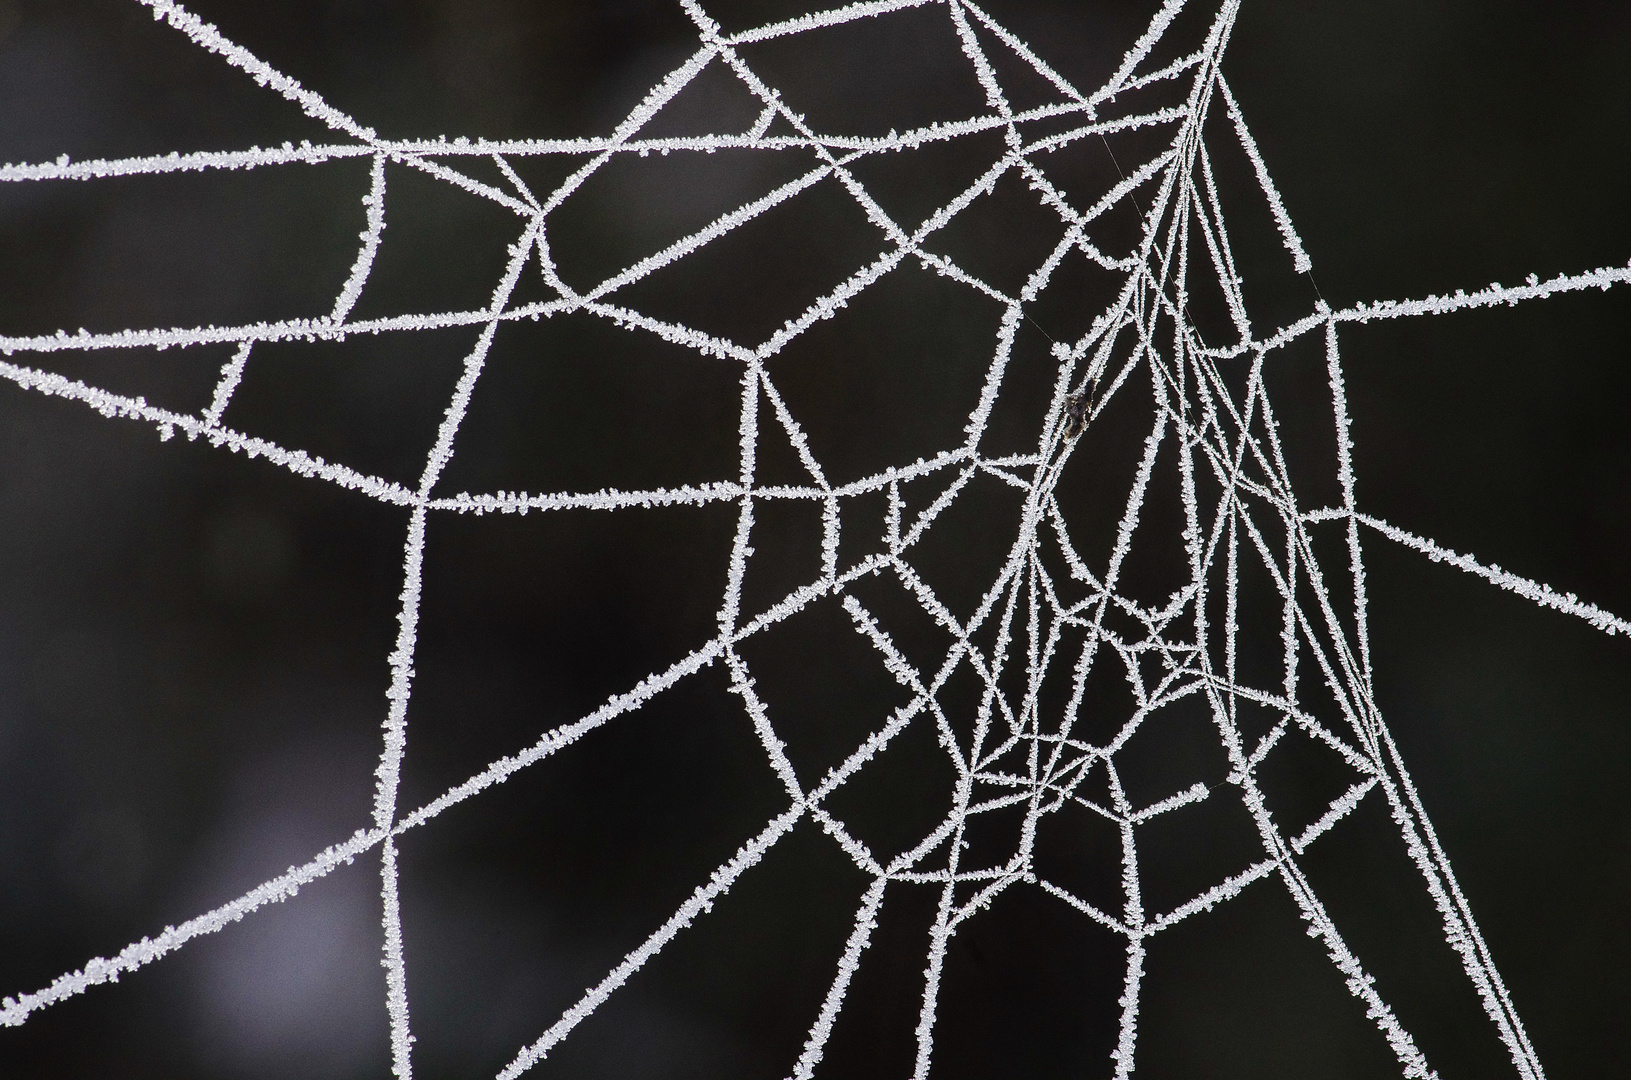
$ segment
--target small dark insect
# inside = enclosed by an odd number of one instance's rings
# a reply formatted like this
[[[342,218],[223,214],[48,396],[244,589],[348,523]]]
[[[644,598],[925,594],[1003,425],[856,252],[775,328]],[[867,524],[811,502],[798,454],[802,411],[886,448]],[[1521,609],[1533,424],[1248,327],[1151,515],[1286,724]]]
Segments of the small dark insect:
[[[1087,391],[1084,389],[1068,396],[1065,401],[1065,424],[1063,433],[1065,440],[1074,440],[1084,428],[1089,402]]]

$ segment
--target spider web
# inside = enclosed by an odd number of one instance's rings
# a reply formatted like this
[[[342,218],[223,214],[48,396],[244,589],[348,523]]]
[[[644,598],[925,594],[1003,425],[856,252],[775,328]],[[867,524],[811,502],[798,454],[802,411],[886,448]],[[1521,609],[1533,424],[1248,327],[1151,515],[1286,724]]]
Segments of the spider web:
[[[1374,698],[1361,539],[1370,531],[1612,634],[1631,633],[1631,622],[1361,512],[1353,472],[1339,343],[1343,325],[1519,302],[1628,281],[1627,268],[1335,310],[1318,299],[1307,316],[1268,333],[1252,326],[1213,167],[1229,155],[1249,166],[1294,272],[1312,281],[1312,264],[1219,67],[1239,6],[1223,2],[1194,50],[1157,65],[1183,0],[1167,0],[1103,87],[1079,90],[970,0],[892,0],[857,4],[728,34],[692,0],[682,0],[698,45],[607,137],[551,140],[386,140],[169,0],[140,0],[155,16],[330,128],[334,142],[126,159],[4,165],[5,182],[87,181],[147,174],[371,161],[365,225],[352,269],[328,312],[285,322],[0,338],[0,374],[18,386],[239,453],[407,511],[401,604],[372,818],[352,836],[228,903],[2,1003],[6,1026],[145,965],[278,901],[365,853],[380,849],[388,1019],[395,1074],[410,1077],[413,1041],[397,872],[399,839],[716,664],[724,667],[787,805],[498,1074],[507,1080],[535,1066],[807,818],[868,878],[826,995],[789,1076],[814,1076],[892,890],[930,887],[939,901],[925,948],[914,1076],[930,1072],[941,974],[950,940],[1007,889],[1040,889],[1124,942],[1126,967],[1112,1071],[1118,1079],[1134,1072],[1146,950],[1153,938],[1271,878],[1280,883],[1409,1078],[1436,1075],[1303,872],[1302,855],[1367,800],[1384,802],[1454,951],[1520,1077],[1539,1080],[1543,1070]],[[717,502],[738,508],[716,633],[677,662],[414,809],[399,806],[427,533],[444,514],[613,512]],[[439,487],[495,337],[507,324],[583,313],[740,366],[740,474],[669,489],[440,494]],[[1003,309],[982,389],[967,405],[965,438],[935,454],[843,482],[832,480],[776,380],[776,355],[890,273],[931,270]],[[415,485],[396,483],[229,426],[226,416],[257,344],[410,333],[450,327],[478,330]],[[879,252],[761,342],[751,345],[645,312],[620,296],[819,185],[840,188],[874,227]],[[758,73],[749,54],[756,44],[892,16],[927,8],[948,22],[987,101],[983,114],[878,137],[821,132]],[[804,173],[586,289],[569,286],[551,254],[551,217],[613,160],[742,150],[776,151],[808,164]],[[418,171],[515,213],[515,240],[485,308],[354,319],[390,217],[386,165]],[[742,646],[826,599],[840,602],[861,641],[909,697],[822,776],[798,765]],[[877,853],[829,803],[910,726],[932,728],[954,776],[939,823],[903,852]],[[985,447],[1020,328],[1073,259],[1114,283],[1082,332],[1054,344],[1052,386],[1027,453],[990,454]],[[1179,905],[1149,911],[1141,889],[1140,834],[1152,819],[1225,798],[1239,801],[1260,841],[1260,856]],[[206,410],[184,414],[50,371],[52,352],[184,347],[235,344]],[[1303,338],[1323,341],[1340,505],[1312,506],[1298,500],[1265,373]],[[935,247],[955,218],[1017,180],[1052,218],[1057,239],[1017,290],[1000,288]],[[923,539],[973,485],[988,480],[1017,493],[1019,505],[973,612],[959,612],[915,561]],[[860,163],[996,133],[1004,143],[973,182],[916,224],[896,220],[857,175]],[[821,511],[821,574],[761,610],[743,608],[743,582],[754,556],[755,510],[776,502],[804,503]],[[1084,809],[1114,826],[1122,845],[1120,910],[1093,903],[1038,870],[1035,838],[1067,806]],[[1124,783],[1118,759],[1198,703],[1227,762],[1227,772],[1151,798]],[[1112,409],[1131,410],[1145,433],[1131,469],[1115,478],[1120,508],[1107,551],[1074,539],[1068,484],[1097,454],[1095,441]],[[1346,785],[1313,820],[1291,823],[1263,791],[1258,772],[1296,739],[1317,748],[1345,769]],[[691,136],[644,134],[704,71],[723,73],[749,91],[761,112],[746,129]],[[941,656],[916,664],[855,587],[871,578],[891,581],[950,638]],[[1055,155],[1131,132],[1154,137],[1154,152],[1115,160],[1117,179],[1091,191],[1056,180]],[[1279,678],[1242,672],[1243,605],[1279,604]],[[992,861],[965,856],[970,827],[1003,814],[1018,819],[1011,851]],[[1173,574],[1174,591],[1153,601],[1129,585],[1128,562],[1146,554]],[[792,448],[806,476],[795,484],[760,480],[758,456],[770,444]],[[572,163],[554,190],[532,190],[510,161],[533,156]],[[1177,543],[1144,523],[1163,481],[1179,493]],[[961,716],[944,690],[960,672],[978,680],[978,707]],[[1048,89],[1043,104],[1014,105],[1013,71]],[[1102,716],[1093,689],[1124,685],[1130,708]],[[1073,394],[1088,401],[1083,432],[1066,437],[1063,415]],[[882,494],[885,518],[866,524],[851,508]],[[524,275],[540,275],[547,298],[517,301]],[[1140,225],[1130,246],[1110,223],[1131,209]],[[480,181],[465,162],[492,162],[507,185]],[[1202,329],[1205,302],[1225,314]],[[1321,561],[1331,536],[1342,555]]]

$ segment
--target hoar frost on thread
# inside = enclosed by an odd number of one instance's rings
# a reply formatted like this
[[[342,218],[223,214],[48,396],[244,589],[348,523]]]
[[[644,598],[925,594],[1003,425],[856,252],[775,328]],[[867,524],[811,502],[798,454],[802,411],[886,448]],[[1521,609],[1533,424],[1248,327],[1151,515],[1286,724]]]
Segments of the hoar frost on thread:
[[[1141,70],[1185,4],[1166,0],[1103,87],[1084,93],[971,0],[870,0],[727,35],[693,0],[681,0],[698,44],[607,136],[576,139],[385,139],[170,0],[139,0],[159,19],[331,129],[336,143],[0,166],[0,183],[69,181],[371,160],[357,255],[327,314],[242,325],[0,336],[3,354],[234,345],[206,410],[186,414],[20,364],[0,363],[0,376],[18,387],[235,452],[408,511],[403,573],[371,827],[221,907],[0,1004],[3,1024],[140,967],[277,901],[376,846],[381,847],[382,948],[394,1073],[409,1080],[413,1045],[396,839],[572,745],[719,662],[790,802],[647,938],[502,1071],[505,1080],[529,1069],[716,902],[807,815],[870,878],[821,1008],[791,1069],[798,1080],[813,1078],[892,887],[938,885],[942,893],[924,964],[914,1075],[929,1075],[947,943],[1009,888],[1032,884],[1127,942],[1113,1075],[1134,1074],[1147,944],[1171,927],[1278,876],[1349,989],[1412,1078],[1435,1075],[1302,874],[1298,859],[1368,798],[1384,799],[1462,963],[1524,1080],[1544,1075],[1372,696],[1360,526],[1610,634],[1631,634],[1631,624],[1575,597],[1448,549],[1359,511],[1338,344],[1340,325],[1504,305],[1631,282],[1631,267],[1610,267],[1513,286],[1315,310],[1265,337],[1254,337],[1201,124],[1220,100],[1297,273],[1312,263],[1219,65],[1238,5],[1223,2],[1202,47],[1149,72]],[[714,635],[686,656],[406,814],[397,805],[412,689],[427,534],[440,515],[650,511],[676,514],[722,503],[738,513]],[[581,314],[742,369],[738,476],[649,488],[437,494],[496,336],[509,322]],[[840,484],[831,480],[774,378],[778,354],[817,323],[842,317],[854,299],[903,266],[926,270],[1003,306],[996,348],[958,446]],[[232,429],[225,420],[257,343],[413,333],[452,326],[478,330],[416,482],[389,481]],[[880,251],[760,342],[738,342],[620,304],[617,294],[757,221],[818,185],[842,189],[878,233]],[[818,132],[745,59],[745,46],[910,10],[940,9],[984,95],[988,111],[877,137]],[[815,163],[802,174],[579,292],[562,280],[549,249],[546,220],[601,167],[618,158],[739,150],[794,152]],[[908,698],[820,780],[799,778],[739,644],[833,597]],[[412,169],[517,215],[508,263],[486,308],[351,320],[388,232],[388,170]],[[981,449],[1022,323],[1069,255],[1077,253],[1126,282],[1082,337],[1054,344],[1059,378],[1034,450],[996,455]],[[1154,413],[1104,572],[1096,575],[1073,542],[1054,489],[1077,447],[1058,423],[1068,394],[1094,391],[1085,427],[1113,396],[1141,393],[1146,375]],[[872,852],[824,802],[914,724],[928,723],[957,777],[951,810],[917,845],[889,859]],[[1242,799],[1263,841],[1263,858],[1165,912],[1148,912],[1141,894],[1137,830],[1150,819],[1230,795]],[[1324,330],[1344,505],[1313,511],[1297,506],[1261,374],[1265,358],[1312,331]],[[1013,544],[971,615],[959,616],[913,564],[918,544],[978,480],[1024,492]],[[930,247],[954,220],[1015,177],[1058,222],[1058,241],[1013,296]],[[1231,771],[1136,808],[1121,787],[1114,756],[1159,709],[1193,697],[1209,705]],[[858,178],[858,162],[997,131],[1004,147],[986,170],[918,224],[896,221]],[[1037,873],[1032,854],[1037,824],[1069,802],[1113,822],[1122,838],[1123,911],[1115,917]],[[820,508],[820,574],[759,610],[743,610],[742,584],[753,559],[757,504],[798,500]],[[1158,461],[1177,456],[1186,519],[1182,537],[1193,580],[1153,607],[1118,593],[1123,566],[1149,529],[1142,516]],[[1293,838],[1276,825],[1255,774],[1289,732],[1301,732],[1337,753],[1357,778]],[[1239,560],[1261,558],[1283,603],[1284,685],[1274,690],[1242,685],[1235,672]],[[1082,208],[1047,175],[1048,161],[1065,148],[1129,131],[1172,132],[1171,142]],[[705,69],[733,76],[762,106],[746,131],[644,138],[641,131]],[[848,587],[874,576],[893,580],[952,641],[937,664],[918,665]],[[1122,664],[1138,706],[1108,743],[1095,746],[1074,732],[1088,680]],[[1308,525],[1346,522],[1358,640],[1349,641],[1313,553]],[[1186,317],[1186,276],[1191,254],[1213,262],[1239,341],[1205,344]],[[1016,852],[995,866],[963,866],[964,826],[978,815],[1017,805],[1027,809]],[[1040,688],[1068,630],[1086,634],[1058,730],[1044,730]],[[999,47],[1058,91],[1061,100],[1016,111],[988,51]],[[965,663],[982,687],[975,734],[965,746],[936,695]],[[1306,649],[1351,731],[1334,730],[1300,707],[1295,669]],[[844,563],[856,530],[845,501],[879,491],[889,500],[878,548]],[[533,193],[508,159],[573,154],[583,163],[552,191]],[[1125,257],[1100,251],[1089,228],[1129,206],[1140,216],[1140,240]],[[756,474],[759,440],[785,440],[808,479],[766,486]],[[1120,96],[1164,85],[1184,87],[1185,102],[1103,117]],[[1242,701],[1270,709],[1280,720],[1250,751],[1234,716]],[[1245,404],[1230,397],[1218,366],[1235,360],[1253,365]],[[1057,547],[1081,596],[1069,601],[1039,552]],[[535,271],[553,297],[511,306],[519,277]],[[1208,528],[1195,478],[1206,475],[1225,491]],[[492,159],[508,189],[460,171],[470,157]],[[934,481],[946,486],[910,514],[902,488]],[[1105,806],[1080,794],[1089,775],[1105,775],[1113,796]],[[1226,645],[1220,666],[1201,643],[1221,618]],[[1178,326],[1170,353],[1154,338],[1161,317]],[[1016,706],[1002,684],[1011,667],[1027,687]],[[1229,573],[1220,600],[1205,573],[1221,561]],[[1264,537],[1271,527],[1287,536],[1283,564]],[[1139,664],[1158,654],[1166,668],[1147,684]],[[1109,612],[1131,619],[1143,639],[1107,624]],[[1024,770],[999,765],[1007,754],[1029,747]],[[1063,119],[1077,126],[1034,136],[1035,125]]]

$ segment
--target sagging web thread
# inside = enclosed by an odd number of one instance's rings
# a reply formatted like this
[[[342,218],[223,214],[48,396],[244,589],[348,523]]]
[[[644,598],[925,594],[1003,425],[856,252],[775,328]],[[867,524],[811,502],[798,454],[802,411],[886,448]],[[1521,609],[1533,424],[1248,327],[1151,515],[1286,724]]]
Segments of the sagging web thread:
[[[681,0],[700,44],[604,139],[386,140],[169,0],[140,0],[158,18],[328,126],[333,143],[0,167],[4,182],[63,181],[372,159],[365,228],[352,270],[327,315],[253,325],[0,338],[3,354],[237,343],[207,410],[179,413],[12,361],[0,362],[0,375],[20,386],[250,456],[409,511],[400,612],[372,820],[352,836],[229,903],[2,1003],[4,1025],[132,971],[280,900],[375,847],[382,852],[383,945],[394,1072],[412,1074],[409,997],[396,869],[399,837],[645,704],[705,666],[723,664],[789,802],[672,914],[498,1075],[509,1080],[538,1062],[808,817],[870,878],[828,991],[790,1076],[813,1076],[892,882],[940,887],[927,948],[914,1077],[929,1073],[941,966],[957,929],[1010,887],[1039,887],[1125,940],[1126,971],[1113,1075],[1133,1073],[1145,947],[1154,936],[1268,878],[1278,878],[1410,1078],[1435,1074],[1342,936],[1298,864],[1305,849],[1367,798],[1384,798],[1456,952],[1521,1077],[1544,1074],[1372,695],[1361,535],[1366,529],[1612,634],[1631,632],[1625,619],[1360,512],[1356,498],[1338,342],[1341,325],[1507,304],[1631,280],[1619,267],[1421,299],[1328,307],[1263,337],[1251,329],[1202,128],[1209,113],[1222,111],[1252,168],[1298,274],[1312,265],[1219,67],[1239,6],[1224,2],[1199,49],[1155,71],[1143,69],[1184,3],[1167,0],[1103,87],[1082,92],[970,0],[887,0],[859,3],[728,35],[692,0]],[[410,812],[398,807],[427,525],[436,514],[627,509],[720,502],[740,507],[716,635],[680,661]],[[740,472],[736,479],[654,490],[434,495],[496,332],[506,322],[581,312],[741,365]],[[964,444],[845,484],[830,484],[767,365],[786,345],[897,267],[912,261],[996,300],[1005,310],[983,391],[969,414]],[[416,486],[409,488],[231,428],[223,420],[256,343],[456,327],[480,327]],[[616,294],[826,180],[840,183],[882,235],[879,255],[756,347],[623,307]],[[983,115],[882,137],[817,134],[740,55],[744,46],[926,6],[948,19],[988,101]],[[581,293],[567,286],[550,260],[549,215],[617,155],[783,149],[815,156],[815,168]],[[1169,911],[1147,912],[1140,896],[1137,833],[1143,822],[1213,795],[1205,784],[1135,807],[1119,783],[1115,753],[1153,713],[1191,695],[1204,699],[1263,846],[1263,858]],[[912,698],[815,784],[799,779],[739,648],[745,640],[835,595],[884,666]],[[353,320],[387,221],[386,164],[414,169],[514,211],[519,231],[486,309]],[[1078,341],[1056,345],[1057,381],[1035,453],[990,457],[980,447],[1021,320],[1071,252],[1123,277],[1119,294]],[[1133,393],[1136,379],[1149,379],[1153,418],[1106,569],[1096,574],[1074,546],[1054,488],[1078,441],[1064,434],[1065,403],[1083,394],[1088,428],[1115,395]],[[823,804],[910,724],[934,725],[957,779],[944,819],[909,851],[882,861]],[[958,619],[912,565],[913,549],[974,477],[984,475],[1024,493],[1008,556],[970,619]],[[1306,334],[1324,334],[1343,503],[1314,509],[1298,506],[1264,383],[1264,363]],[[1008,174],[1021,176],[1059,222],[1061,238],[1018,295],[1009,295],[923,245]],[[972,185],[913,228],[893,221],[849,168],[857,160],[997,131],[1008,147]],[[1116,826],[1123,850],[1122,910],[1107,912],[1035,873],[1030,856],[1037,822],[1073,801]],[[804,501],[823,509],[822,574],[762,612],[741,610],[741,585],[751,557],[755,504],[772,499]],[[1161,607],[1145,606],[1117,592],[1159,454],[1175,454],[1182,483],[1190,582]],[[1292,728],[1328,745],[1351,767],[1352,785],[1298,836],[1284,835],[1268,812],[1255,772]],[[1084,208],[1049,180],[1046,156],[1070,143],[1136,129],[1172,130],[1171,141]],[[708,67],[727,69],[763,106],[749,130],[696,137],[642,138],[642,129]],[[1240,561],[1260,563],[1283,602],[1284,684],[1253,687],[1235,679]],[[849,586],[877,573],[894,577],[954,640],[937,670],[913,666]],[[1095,745],[1073,732],[1089,673],[1106,678],[1120,664],[1138,705],[1111,741]],[[1020,845],[1004,864],[961,866],[962,834],[973,816],[1018,804],[1027,810]],[[839,565],[840,507],[857,496],[883,491],[890,502],[882,545],[852,565]],[[1191,267],[1212,268],[1239,338],[1229,345],[1204,344],[1187,311]],[[1345,528],[1354,595],[1341,601],[1326,588],[1310,530],[1329,521]],[[1015,111],[990,59],[992,48],[1016,58],[1058,91],[1054,103]],[[1119,257],[1095,247],[1091,226],[1153,187],[1136,247]],[[984,685],[972,741],[955,732],[936,695],[962,664]],[[799,486],[755,483],[756,445],[770,431],[788,438],[809,477]],[[1068,630],[1084,632],[1064,715],[1043,716],[1040,686]],[[533,193],[507,159],[532,155],[565,156],[582,163],[553,192]],[[1316,720],[1296,679],[1302,652],[1313,658],[1346,726]],[[1273,730],[1248,746],[1235,720],[1244,702],[1279,714]],[[1165,86],[1181,100],[1149,111],[1116,114],[1117,96]],[[902,485],[936,475],[950,483],[929,507],[908,515]],[[511,186],[502,190],[459,171],[471,157],[493,160]],[[533,266],[554,298],[512,305],[511,294]],[[1016,702],[998,683],[1012,666],[1024,669],[1026,690]],[[1063,553],[1069,580],[1049,575],[1045,546]],[[1100,802],[1081,793],[1097,771],[1111,794]],[[1229,363],[1248,367],[1243,393],[1223,377]],[[1207,626],[1224,622],[1222,656],[1208,645]],[[1217,485],[1215,506],[1202,501],[1203,480]],[[1338,610],[1351,601],[1353,629],[1345,629]],[[995,628],[995,645],[982,649],[976,635]],[[1208,582],[1224,566],[1222,597]]]

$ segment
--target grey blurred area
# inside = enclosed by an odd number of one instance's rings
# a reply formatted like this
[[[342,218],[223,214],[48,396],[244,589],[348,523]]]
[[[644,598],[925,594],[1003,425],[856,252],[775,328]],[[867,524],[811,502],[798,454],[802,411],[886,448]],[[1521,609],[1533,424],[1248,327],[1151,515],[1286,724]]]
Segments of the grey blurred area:
[[[22,993],[233,898],[369,823],[403,572],[405,509],[0,381],[0,995]],[[1280,273],[1251,298],[1259,328],[1332,307],[1625,264],[1631,256],[1631,10],[1609,3],[1246,0],[1223,66],[1313,259],[1313,280]],[[1626,644],[1383,541],[1366,538],[1377,695],[1541,1059],[1556,1078],[1624,1073],[1631,867],[1631,655]],[[785,803],[725,673],[716,666],[402,840],[403,913],[417,1076],[491,1076],[611,969]],[[1360,502],[1379,517],[1631,617],[1631,291],[1343,330]],[[675,662],[712,635],[736,516],[715,506],[432,519],[400,806],[414,807]],[[368,163],[0,186],[0,334],[226,324],[327,313],[355,255]],[[696,46],[682,7],[671,0],[197,0],[189,9],[387,137],[547,137],[606,133]],[[347,1080],[390,1075],[377,851],[156,964],[0,1029],[0,1076]],[[868,881],[818,828],[803,826],[536,1069],[542,1078],[784,1077],[797,1059]],[[741,370],[585,316],[503,328],[440,491],[591,491],[734,479]],[[75,160],[324,140],[324,128],[126,0],[0,0],[0,162]],[[1396,1076],[1398,1065],[1276,882],[1266,881],[1151,947],[1137,1076]],[[786,350],[776,377],[835,478],[845,480],[952,445],[985,373],[997,316],[943,280],[911,268]],[[932,1077],[1110,1075],[1123,946],[1040,893],[1015,891],[956,937],[948,959]],[[239,429],[408,485],[417,478],[474,331],[257,345],[226,419]],[[1384,812],[1371,804],[1349,832],[1309,851],[1309,874],[1444,1078],[1512,1075]],[[630,306],[756,343],[879,249],[877,232],[833,184],[665,278],[631,288]],[[787,100],[823,130],[878,134],[983,108],[938,6],[755,52]],[[567,281],[587,285],[797,174],[771,154],[622,159],[596,176],[551,225]],[[485,305],[514,235],[512,216],[410,170],[389,170],[387,236],[357,316]],[[743,648],[815,761],[900,701],[835,605]],[[819,1076],[909,1076],[933,895],[894,889]],[[1154,3],[994,0],[984,8],[1079,86],[1101,84],[1154,11]],[[231,347],[9,356],[180,411],[205,409]],[[809,576],[819,557],[820,514],[765,506],[747,595],[762,606]],[[927,735],[881,789],[859,787],[847,809],[886,835],[908,835],[943,798]],[[1021,280],[1051,246],[1019,207],[971,219],[947,240],[992,275]],[[961,185],[972,160],[949,154],[883,159],[865,179],[914,223]],[[960,571],[991,547],[1001,501],[977,495],[924,556],[951,595],[986,587]],[[681,135],[750,126],[754,103],[724,79],[701,83],[660,120]],[[1040,304],[1015,348],[1038,362],[1095,313],[1086,291]],[[1155,843],[1158,857],[1222,878],[1238,838],[1221,824]],[[1120,852],[1088,832],[1060,849],[1086,882],[1115,883]],[[1284,256],[1261,207],[1240,214],[1245,275]],[[800,13],[792,0],[704,4],[729,31]],[[1330,406],[1321,382],[1286,376],[1287,428]],[[515,158],[533,191],[552,190],[569,162]],[[1318,772],[1279,780],[1289,800],[1318,795]],[[1254,191],[1245,171],[1219,179],[1244,208]],[[1310,341],[1286,363],[1324,370]],[[1113,177],[1109,153],[1081,168]]]

